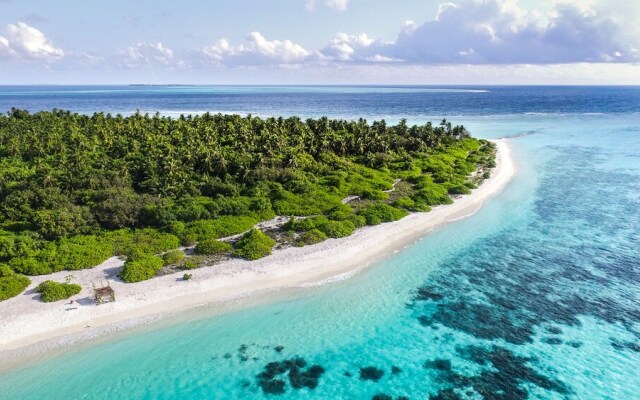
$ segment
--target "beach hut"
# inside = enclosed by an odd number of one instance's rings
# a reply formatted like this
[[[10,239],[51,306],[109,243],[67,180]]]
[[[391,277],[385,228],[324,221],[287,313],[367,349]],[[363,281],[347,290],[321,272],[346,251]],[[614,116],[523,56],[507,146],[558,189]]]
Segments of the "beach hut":
[[[115,300],[115,293],[113,289],[109,285],[99,288],[94,288],[94,292],[95,294],[94,299],[97,305],[116,301]]]

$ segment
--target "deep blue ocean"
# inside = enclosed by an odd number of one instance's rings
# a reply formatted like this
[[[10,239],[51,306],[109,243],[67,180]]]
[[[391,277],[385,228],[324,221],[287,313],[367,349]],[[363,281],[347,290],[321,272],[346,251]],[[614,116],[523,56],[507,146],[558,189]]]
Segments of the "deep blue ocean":
[[[34,111],[58,108],[87,113],[98,111],[127,114],[137,111],[167,114],[215,112],[279,116],[385,119],[392,124],[405,117],[411,124],[447,118],[455,124],[464,124],[475,136],[485,138],[510,137],[519,172],[506,189],[472,217],[441,227],[421,240],[347,280],[295,291],[288,298],[223,313],[207,309],[90,345],[72,349],[0,375],[0,399],[320,399],[390,399],[585,399],[640,400],[640,87],[203,87],[128,87],[0,87],[0,112],[16,107]]]

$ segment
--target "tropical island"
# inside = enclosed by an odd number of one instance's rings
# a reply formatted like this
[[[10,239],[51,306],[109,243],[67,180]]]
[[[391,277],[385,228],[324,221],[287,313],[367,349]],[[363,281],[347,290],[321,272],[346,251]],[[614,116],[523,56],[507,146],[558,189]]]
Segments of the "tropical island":
[[[173,297],[182,293],[181,284],[203,294],[223,284],[207,282],[196,271],[241,267],[269,256],[274,250],[299,254],[283,262],[293,265],[302,254],[324,254],[324,264],[337,254],[297,250],[348,237],[365,227],[403,219],[408,215],[433,216],[433,225],[439,220],[433,207],[453,203],[455,198],[468,194],[489,179],[496,164],[496,143],[472,138],[463,126],[454,126],[448,121],[409,126],[405,120],[393,126],[382,121],[316,119],[243,117],[238,115],[206,114],[175,118],[137,113],[129,117],[99,113],[90,116],[61,110],[33,113],[13,108],[7,115],[0,116],[0,314],[6,324],[20,323],[18,303],[26,310],[26,301],[41,306],[74,298],[94,298],[94,293],[88,283],[126,286],[173,276]],[[373,260],[382,247],[370,236],[358,248]],[[71,312],[82,312],[76,307],[59,307],[66,327],[86,320],[66,316]],[[395,233],[400,238],[429,228],[421,218],[421,226]],[[236,277],[235,286],[251,288],[251,276]],[[501,187],[511,174],[486,190],[485,197]],[[21,336],[18,328],[3,341],[8,344]],[[120,300],[109,306],[111,314],[125,307]],[[278,272],[282,260],[273,259],[271,268]],[[306,257],[304,269],[319,265]],[[315,269],[318,277],[334,271]],[[362,254],[349,263],[362,263]],[[291,267],[289,274],[305,275]],[[135,298],[144,303],[145,293]],[[342,247],[343,259],[350,253]]]

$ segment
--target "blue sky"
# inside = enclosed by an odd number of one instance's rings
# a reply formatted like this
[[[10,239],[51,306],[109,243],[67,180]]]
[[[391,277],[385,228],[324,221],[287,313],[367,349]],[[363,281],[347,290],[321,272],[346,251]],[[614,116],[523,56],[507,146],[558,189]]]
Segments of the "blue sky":
[[[134,1],[103,0],[79,1],[0,0],[0,84],[194,83],[299,84],[309,83],[448,84],[640,84],[640,2],[629,0],[395,0],[275,0],[195,1],[140,0]]]

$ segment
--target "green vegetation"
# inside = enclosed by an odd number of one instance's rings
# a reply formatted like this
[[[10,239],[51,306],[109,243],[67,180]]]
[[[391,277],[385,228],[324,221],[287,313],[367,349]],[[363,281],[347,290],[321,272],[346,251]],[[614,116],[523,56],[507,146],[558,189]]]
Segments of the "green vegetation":
[[[196,256],[192,256],[185,260],[185,262],[183,268],[189,270],[195,269],[200,267],[203,266],[206,260],[204,256],[198,255],[194,255]]]
[[[0,264],[0,302],[16,296],[22,292],[31,283],[30,279],[23,275],[17,274],[9,267],[3,264]]]
[[[296,241],[296,245],[299,246],[310,245],[319,243],[327,239],[327,235],[323,232],[319,230],[314,228],[304,233],[298,241]]]
[[[164,262],[162,258],[155,256],[148,256],[132,260],[127,260],[120,274],[120,278],[125,282],[130,283],[143,281],[151,278],[164,266]]]
[[[398,220],[407,215],[407,211],[385,204],[373,204],[365,207],[358,211],[358,214],[365,218],[367,225],[376,225],[385,222],[390,222]]]
[[[211,241],[251,230],[258,223],[281,214],[308,218],[294,220],[284,228],[294,244],[315,243],[327,237],[345,237],[361,226],[396,220],[410,211],[428,211],[431,206],[451,203],[450,194],[468,193],[494,164],[495,146],[487,141],[470,138],[465,128],[444,121],[436,125],[408,126],[405,120],[391,127],[383,121],[312,119],[243,117],[236,115],[207,114],[174,118],[136,114],[129,117],[100,113],[89,116],[57,110],[32,114],[23,110],[14,109],[0,117],[0,261],[17,274],[38,275],[59,271],[90,268],[117,254],[128,258],[121,275],[127,283],[152,278],[161,266],[161,253],[168,263],[180,262],[172,251],[182,245],[200,244],[200,251]],[[234,255],[254,260],[270,253],[274,241],[258,231],[251,231],[235,244]],[[26,279],[18,275],[0,278],[17,288]],[[191,257],[185,260],[185,268],[195,268],[202,264]],[[345,205],[342,199],[358,196]],[[481,171],[470,179],[471,172]]]
[[[273,239],[266,235],[261,231],[257,229],[252,229],[244,235],[235,245],[234,256],[250,260],[255,260],[271,254],[271,248],[277,243]]]
[[[185,253],[181,250],[173,250],[166,253],[162,255],[164,265],[172,265],[177,264],[184,260],[185,258]]]
[[[53,282],[50,279],[39,284],[35,289],[36,292],[41,294],[40,301],[47,302],[53,302],[69,298],[81,292],[81,286],[77,284]]]
[[[215,255],[227,253],[231,253],[233,251],[233,247],[229,243],[223,242],[213,239],[207,239],[202,241],[197,244],[194,250],[196,254],[205,255]]]
[[[184,273],[186,274],[183,274],[183,280],[187,281],[188,280],[192,279],[193,275],[188,273]]]

